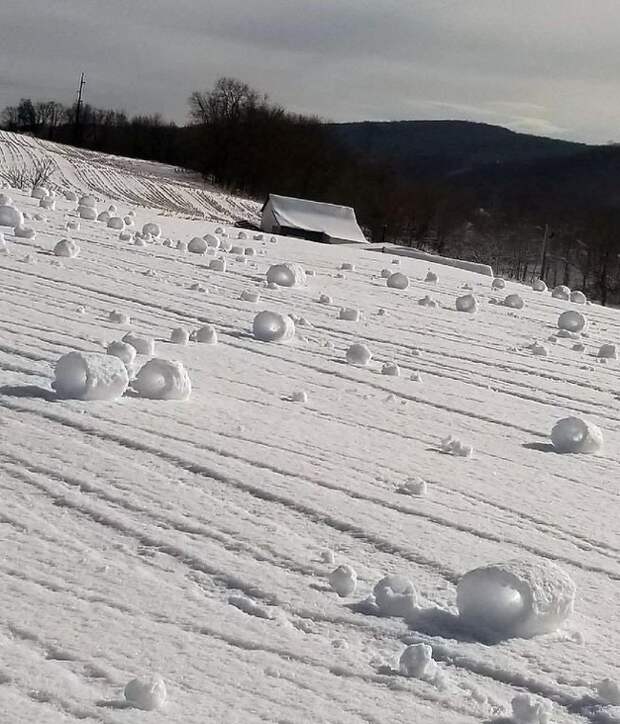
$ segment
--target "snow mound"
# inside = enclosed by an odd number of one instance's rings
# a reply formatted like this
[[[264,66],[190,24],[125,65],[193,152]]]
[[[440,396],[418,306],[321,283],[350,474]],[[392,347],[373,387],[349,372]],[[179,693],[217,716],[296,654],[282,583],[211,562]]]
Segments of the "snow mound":
[[[547,285],[543,280],[539,279],[535,279],[532,284],[532,290],[536,292],[546,292],[547,290]]]
[[[438,276],[435,272],[428,271],[424,281],[430,283],[437,283],[438,281]]]
[[[107,227],[116,230],[122,230],[125,225],[123,218],[116,216],[110,216],[107,222]]]
[[[333,303],[333,300],[331,296],[322,293],[319,297],[319,303],[328,305]]]
[[[103,222],[107,223],[110,218],[110,214],[108,211],[104,211],[100,213],[99,213],[97,217],[97,221],[99,222]]]
[[[249,615],[264,619],[270,620],[272,617],[268,610],[258,604],[252,599],[244,595],[233,595],[228,598],[229,604]]]
[[[549,354],[549,348],[537,341],[528,346],[534,356],[540,356],[547,357]]]
[[[72,190],[68,190],[64,192],[64,197],[66,201],[73,202],[77,202],[78,198],[76,193]]]
[[[127,371],[122,361],[118,357],[96,353],[83,353],[74,351],[64,355],[55,364],[55,379],[52,386],[59,397],[67,399],[98,400],[114,400],[119,398],[124,394],[129,382]]]
[[[597,452],[603,447],[603,435],[601,430],[595,425],[577,417],[571,416],[560,420],[555,424],[551,432],[551,438],[553,445],[557,452],[562,453],[579,453],[592,454]]]
[[[133,346],[136,350],[137,354],[149,356],[153,356],[155,351],[155,341],[151,338],[141,336],[129,331],[122,339],[122,341]]]
[[[457,605],[461,621],[477,633],[498,635],[503,638],[518,637],[526,638],[555,631],[566,621],[573,612],[575,595],[575,585],[570,577],[553,562],[542,560],[534,561],[514,560],[501,564],[493,564],[474,569],[463,576],[457,586]]]
[[[216,345],[218,341],[216,329],[210,324],[205,324],[193,333],[193,339],[197,342],[212,345]]]
[[[294,263],[284,263],[282,264],[272,265],[267,271],[266,276],[267,282],[272,282],[283,287],[297,287],[306,285],[306,274],[304,269],[300,264]]]
[[[407,646],[401,656],[399,662],[399,668],[400,672],[403,676],[421,679],[427,681],[434,681],[437,675],[437,665],[432,656],[432,648],[429,644],[420,643]]]
[[[191,384],[189,376],[183,364],[178,361],[171,361],[159,358],[153,358],[142,366],[131,386],[139,396],[144,398],[166,400],[187,400],[191,393]]]
[[[221,238],[220,241],[219,250],[222,252],[227,252],[227,253],[231,251],[232,246],[231,242],[227,239],[225,238]]]
[[[329,576],[329,582],[333,590],[341,597],[345,597],[350,595],[355,591],[357,584],[357,573],[349,564],[342,564],[332,571]]]
[[[598,695],[603,704],[614,706],[620,706],[620,685],[617,681],[607,678],[599,682],[595,687]]]
[[[160,676],[151,676],[153,677],[136,678],[132,680],[125,686],[124,695],[127,702],[136,708],[147,711],[152,711],[157,710],[163,707],[167,700],[167,692],[165,684],[163,680]]]
[[[379,614],[386,617],[406,617],[412,614],[415,610],[417,603],[417,595],[412,582],[404,576],[400,575],[388,575],[383,578],[374,586],[372,595]]]
[[[171,343],[186,346],[189,342],[190,335],[189,331],[182,327],[178,327],[171,330],[170,341]]]
[[[473,457],[473,447],[463,443],[458,439],[450,435],[442,440],[440,443],[440,448],[443,452],[457,456],[464,457]]]
[[[479,303],[476,297],[472,294],[467,294],[457,298],[455,304],[458,311],[469,313],[473,314],[477,312],[479,307]]]
[[[80,198],[79,203],[79,207],[90,208],[95,209],[97,205],[97,201],[95,197],[91,195],[85,195]]]
[[[359,343],[355,343],[347,349],[346,355],[346,359],[349,364],[360,366],[365,366],[369,364],[372,358],[372,354],[370,350],[366,345]]]
[[[409,280],[407,276],[401,272],[397,272],[390,275],[387,279],[387,287],[395,289],[403,290],[408,288],[409,284]]]
[[[294,322],[290,317],[281,315],[275,312],[265,310],[257,314],[253,321],[253,334],[256,339],[261,341],[286,343],[293,339],[295,332],[295,326]]]
[[[424,295],[426,296],[418,300],[418,305],[427,307],[432,308],[437,308],[439,305],[439,303],[429,295]]]
[[[502,277],[497,277],[493,279],[492,284],[492,289],[504,289],[506,285],[505,281]]]
[[[618,356],[617,345],[607,343],[600,346],[597,357],[603,359],[610,359],[617,360]]]
[[[552,297],[554,298],[568,301],[570,298],[571,292],[570,288],[564,285],[557,285],[552,291]]]
[[[553,707],[552,702],[538,699],[529,694],[519,694],[514,697],[511,702],[513,724],[550,724]]]
[[[61,257],[76,258],[80,252],[80,246],[73,240],[64,238],[60,240],[55,246],[53,250],[54,255]]]
[[[19,225],[14,228],[13,232],[15,236],[19,238],[32,239],[36,238],[36,232],[33,228],[22,225]]]
[[[49,196],[44,198],[40,199],[39,203],[39,207],[48,210],[55,210],[56,206],[56,198]]]
[[[0,226],[12,227],[13,228],[23,225],[24,219],[23,214],[18,209],[11,205],[0,205]]]
[[[507,295],[504,300],[503,305],[510,308],[518,309],[522,309],[525,305],[523,298],[517,293]]]
[[[400,369],[397,363],[392,361],[390,361],[383,364],[381,371],[381,375],[392,376],[400,376]]]
[[[214,271],[221,272],[226,272],[226,260],[223,258],[218,258],[216,259],[212,259],[209,264],[209,269]]]
[[[258,303],[260,300],[260,293],[256,291],[250,290],[245,290],[241,293],[240,300],[253,303]]]
[[[320,557],[323,562],[330,565],[334,565],[336,558],[334,551],[330,549],[322,550]]]
[[[93,220],[93,221],[97,219],[97,209],[89,206],[85,206],[79,205],[78,211],[80,218],[87,220]]]
[[[586,296],[583,292],[579,291],[572,291],[570,295],[570,301],[576,304],[586,304],[587,300]]]
[[[197,254],[205,254],[208,247],[206,242],[203,238],[197,237],[193,237],[190,241],[187,246],[187,251]]]
[[[161,235],[161,228],[157,223],[149,222],[143,225],[142,230],[143,235],[149,234],[155,238],[159,238]]]
[[[358,322],[361,317],[361,313],[359,309],[351,308],[341,308],[339,311],[339,320]]]
[[[585,316],[579,312],[572,310],[568,310],[559,315],[557,325],[560,330],[564,330],[575,333],[584,331],[587,327],[587,320]]]
[[[131,320],[129,315],[121,311],[114,310],[109,313],[109,321],[113,323],[119,324],[126,325],[130,324]]]

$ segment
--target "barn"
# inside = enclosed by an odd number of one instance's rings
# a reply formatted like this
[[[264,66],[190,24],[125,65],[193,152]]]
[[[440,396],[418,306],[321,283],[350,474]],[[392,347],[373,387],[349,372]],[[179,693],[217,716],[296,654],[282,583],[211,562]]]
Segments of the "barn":
[[[301,238],[323,243],[342,244],[364,244],[368,242],[357,222],[353,208],[326,203],[270,194],[262,209],[261,229],[270,233]]]

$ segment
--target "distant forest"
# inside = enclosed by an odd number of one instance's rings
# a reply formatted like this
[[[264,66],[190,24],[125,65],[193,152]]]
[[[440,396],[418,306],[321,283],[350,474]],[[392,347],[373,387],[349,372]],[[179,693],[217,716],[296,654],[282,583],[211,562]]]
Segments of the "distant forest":
[[[164,121],[160,115],[129,117],[123,110],[97,109],[87,104],[67,106],[55,101],[26,99],[1,111],[0,123],[4,129],[108,153],[162,162],[199,172],[206,180],[232,192],[262,200],[270,192],[353,206],[368,237],[377,242],[392,242],[493,265],[497,274],[527,282],[540,275],[551,285],[565,283],[606,304],[620,303],[620,147],[595,147],[526,135],[489,125],[455,121],[329,124],[318,118],[291,113],[245,83],[231,78],[220,78],[211,89],[193,92],[188,100],[188,123],[183,126]]]

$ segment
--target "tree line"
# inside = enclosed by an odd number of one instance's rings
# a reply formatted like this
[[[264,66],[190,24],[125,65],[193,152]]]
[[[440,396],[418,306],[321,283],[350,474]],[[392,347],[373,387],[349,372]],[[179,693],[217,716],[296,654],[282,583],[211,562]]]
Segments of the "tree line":
[[[165,121],[159,114],[128,116],[123,110],[99,109],[87,104],[66,106],[56,101],[23,99],[1,111],[0,124],[5,129],[103,152],[163,162],[198,172],[208,181],[236,193],[263,200],[269,192],[353,206],[363,228],[373,241],[395,242],[442,254],[491,264],[498,274],[528,282],[541,274],[549,284],[567,283],[606,303],[620,302],[620,210],[609,206],[593,207],[563,203],[561,195],[523,194],[506,186],[496,197],[464,179],[450,180],[406,179],[387,163],[370,160],[348,149],[318,117],[291,113],[237,78],[220,78],[211,89],[193,92],[188,100],[188,123],[181,125]]]

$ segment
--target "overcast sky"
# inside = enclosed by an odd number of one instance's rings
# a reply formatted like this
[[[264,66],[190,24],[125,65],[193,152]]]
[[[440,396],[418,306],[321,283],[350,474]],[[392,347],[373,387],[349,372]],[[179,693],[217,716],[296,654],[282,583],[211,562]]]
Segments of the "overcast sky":
[[[620,41],[620,0],[290,0],[0,0],[0,107],[17,102],[21,96],[70,102],[82,69],[87,75],[86,101],[98,106],[123,108],[130,112],[160,113],[182,123],[187,113],[186,99],[192,90],[209,88],[220,75],[239,77],[291,110],[318,114],[330,120],[465,119],[504,125],[520,131],[593,142],[620,140]]]

